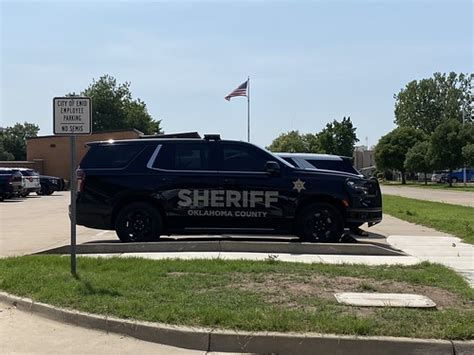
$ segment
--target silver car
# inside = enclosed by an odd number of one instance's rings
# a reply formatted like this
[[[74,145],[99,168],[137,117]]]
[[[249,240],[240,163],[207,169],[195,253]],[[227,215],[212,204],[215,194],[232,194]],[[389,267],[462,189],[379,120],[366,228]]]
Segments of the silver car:
[[[352,166],[352,159],[349,157],[325,154],[301,153],[275,153],[275,154],[294,166],[303,169],[311,169],[340,171],[358,175],[362,174]]]
[[[20,190],[18,193],[21,197],[25,197],[29,195],[29,194],[33,192],[37,192],[41,190],[40,178],[38,173],[32,169],[26,168],[22,168],[12,167],[10,168],[1,168],[0,170],[6,169],[18,172],[22,175],[22,181]]]

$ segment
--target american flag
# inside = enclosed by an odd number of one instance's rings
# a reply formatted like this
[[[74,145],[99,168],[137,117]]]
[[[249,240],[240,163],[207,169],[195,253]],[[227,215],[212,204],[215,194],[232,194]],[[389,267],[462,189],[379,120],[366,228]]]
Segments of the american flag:
[[[224,98],[229,102],[232,97],[241,96],[247,96],[247,90],[248,80],[247,80],[239,86]]]

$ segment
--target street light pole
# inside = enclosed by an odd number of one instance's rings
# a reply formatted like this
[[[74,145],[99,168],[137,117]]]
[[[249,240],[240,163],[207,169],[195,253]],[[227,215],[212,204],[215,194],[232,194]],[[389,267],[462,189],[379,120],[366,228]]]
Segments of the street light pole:
[[[468,185],[466,183],[467,178],[466,169],[466,164],[464,164],[463,173],[463,184],[464,186]],[[465,121],[465,106],[463,103],[462,110],[462,124],[464,127]]]

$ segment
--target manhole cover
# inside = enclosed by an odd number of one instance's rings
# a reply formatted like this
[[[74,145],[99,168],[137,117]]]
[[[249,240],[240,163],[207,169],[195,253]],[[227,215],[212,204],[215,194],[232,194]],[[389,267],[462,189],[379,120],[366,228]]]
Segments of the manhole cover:
[[[335,296],[338,302],[349,305],[365,307],[400,307],[423,308],[432,308],[437,306],[432,300],[427,297],[422,295],[410,294],[384,293],[336,293]]]

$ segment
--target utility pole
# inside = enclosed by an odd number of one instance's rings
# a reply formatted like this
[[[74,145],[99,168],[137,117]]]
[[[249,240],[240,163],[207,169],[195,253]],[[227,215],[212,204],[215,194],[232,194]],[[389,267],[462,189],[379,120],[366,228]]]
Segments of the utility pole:
[[[464,164],[463,173],[463,185],[466,186],[467,175],[466,170],[466,164]],[[462,110],[462,124],[464,127],[465,121],[465,106],[463,101]]]

